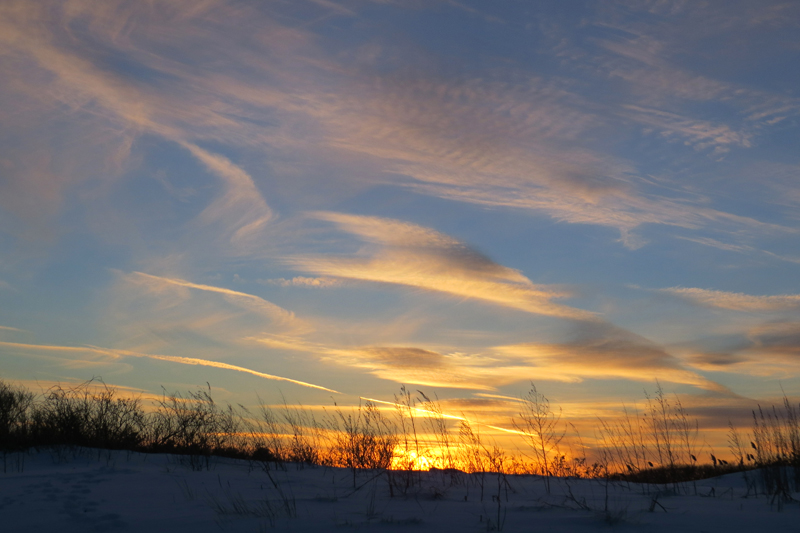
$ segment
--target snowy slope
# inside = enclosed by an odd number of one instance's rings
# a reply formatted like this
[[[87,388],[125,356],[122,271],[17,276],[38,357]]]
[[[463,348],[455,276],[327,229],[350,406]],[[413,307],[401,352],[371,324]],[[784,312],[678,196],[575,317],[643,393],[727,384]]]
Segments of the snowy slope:
[[[258,463],[214,458],[208,467],[196,471],[186,459],[174,456],[88,450],[44,452],[9,459],[7,473],[0,475],[0,532],[36,532],[84,533],[93,531],[192,532],[327,531],[331,530],[448,532],[453,531],[554,531],[584,532],[608,530],[661,532],[684,531],[701,532],[800,531],[800,507],[795,502],[779,506],[763,495],[745,497],[748,488],[741,473],[681,486],[669,490],[610,483],[606,510],[606,483],[593,480],[555,480],[548,495],[541,477],[525,476],[468,475],[452,472],[413,473],[408,480],[398,473],[392,498],[386,474],[359,473],[354,490],[352,473],[347,470],[289,465],[285,470],[264,471]],[[481,501],[481,478],[485,489]]]

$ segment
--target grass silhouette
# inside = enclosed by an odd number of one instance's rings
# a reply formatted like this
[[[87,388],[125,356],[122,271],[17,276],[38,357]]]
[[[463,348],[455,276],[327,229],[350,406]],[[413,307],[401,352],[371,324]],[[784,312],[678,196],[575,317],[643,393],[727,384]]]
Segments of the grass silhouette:
[[[263,404],[255,415],[243,407],[215,403],[209,387],[183,393],[164,393],[148,410],[139,397],[121,397],[115,389],[96,379],[71,387],[55,386],[37,395],[21,387],[0,380],[0,447],[6,472],[12,458],[19,462],[27,449],[67,449],[74,447],[176,454],[193,470],[208,469],[211,456],[250,459],[266,470],[309,464],[350,469],[353,489],[359,489],[359,476],[385,475],[391,496],[429,490],[434,498],[452,486],[470,484],[478,490],[480,501],[500,502],[507,474],[541,474],[548,492],[551,478],[579,477],[647,486],[676,484],[742,471],[753,493],[768,494],[774,502],[788,502],[800,486],[800,418],[797,407],[784,395],[783,405],[753,410],[751,432],[730,426],[729,447],[733,460],[727,461],[709,453],[710,463],[698,461],[697,435],[700,430],[678,398],[669,398],[659,386],[641,411],[625,408],[620,418],[599,420],[597,446],[589,459],[582,444],[580,455],[563,451],[567,427],[549,401],[534,385],[522,401],[519,416],[513,423],[533,453],[521,459],[486,441],[465,418],[455,430],[450,428],[438,402],[420,391],[414,396],[404,387],[395,398],[395,412],[380,409],[371,400],[348,410],[335,405],[319,421],[306,409],[285,404],[277,409]],[[436,490],[423,487],[422,469],[436,470],[440,478]],[[496,524],[501,522],[501,511],[494,514]]]

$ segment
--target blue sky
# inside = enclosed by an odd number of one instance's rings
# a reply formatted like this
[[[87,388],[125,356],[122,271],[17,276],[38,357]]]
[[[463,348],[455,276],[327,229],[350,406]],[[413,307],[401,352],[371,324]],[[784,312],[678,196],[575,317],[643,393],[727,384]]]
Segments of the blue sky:
[[[800,3],[778,1],[475,2],[378,0],[68,2],[4,2],[0,9],[0,367],[3,378],[40,386],[100,376],[107,382],[149,393],[210,383],[229,401],[252,403],[256,395],[315,404],[358,402],[358,396],[388,399],[404,384],[437,393],[447,407],[497,422],[515,411],[513,401],[534,382],[555,401],[586,415],[639,398],[659,380],[666,390],[681,393],[709,426],[724,427],[729,409],[796,393],[800,385],[799,217]]]

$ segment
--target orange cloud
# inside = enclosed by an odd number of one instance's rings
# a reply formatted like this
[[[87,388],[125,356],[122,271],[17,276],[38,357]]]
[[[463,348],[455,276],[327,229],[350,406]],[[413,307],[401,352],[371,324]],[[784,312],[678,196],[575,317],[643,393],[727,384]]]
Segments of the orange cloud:
[[[569,296],[563,291],[535,284],[518,271],[498,264],[459,241],[436,231],[413,224],[383,218],[331,213],[316,213],[315,217],[335,223],[340,228],[376,246],[372,248],[364,248],[357,257],[341,258],[326,256],[293,256],[285,260],[295,268],[319,275],[365,281],[396,284],[478,300],[542,315],[584,320],[595,320],[593,313],[554,303],[553,299]]]
[[[507,355],[527,361],[530,366],[519,366],[527,369],[527,373],[533,380],[550,380],[572,382],[579,382],[585,379],[610,379],[619,378],[637,381],[651,381],[655,379],[677,383],[687,384],[710,390],[727,392],[726,388],[702,376],[694,371],[682,368],[675,359],[656,349],[651,349],[649,353],[641,353],[642,346],[610,346],[601,341],[596,343],[578,344],[523,344],[498,347],[497,350]]]
[[[281,336],[260,336],[247,339],[275,349],[291,350],[314,354],[323,360],[350,367],[364,369],[379,378],[395,382],[436,387],[491,391],[500,386],[532,380],[537,381],[547,380],[571,382],[579,382],[585,379],[625,379],[650,382],[656,379],[677,383],[693,385],[704,389],[728,393],[726,388],[684,366],[681,361],[656,344],[634,334],[608,324],[596,323],[584,323],[578,326],[581,332],[576,340],[563,343],[525,343],[493,347],[472,354],[411,346],[333,346],[309,342],[295,337]]]

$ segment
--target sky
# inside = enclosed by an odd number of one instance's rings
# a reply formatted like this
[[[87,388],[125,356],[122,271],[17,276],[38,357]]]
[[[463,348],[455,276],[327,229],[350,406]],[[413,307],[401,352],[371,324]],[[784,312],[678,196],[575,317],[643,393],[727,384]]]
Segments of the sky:
[[[800,393],[800,3],[794,1],[682,0],[557,1],[375,0],[275,0],[5,1],[0,4],[0,378],[38,388],[101,377],[107,383],[147,393],[210,385],[221,400],[252,405],[257,399],[314,405],[355,405],[361,397],[391,401],[403,385],[438,397],[446,410],[507,428],[531,382],[568,416],[590,420],[635,403],[660,386],[680,397],[704,428],[725,428],[729,419],[746,423],[751,406]]]

